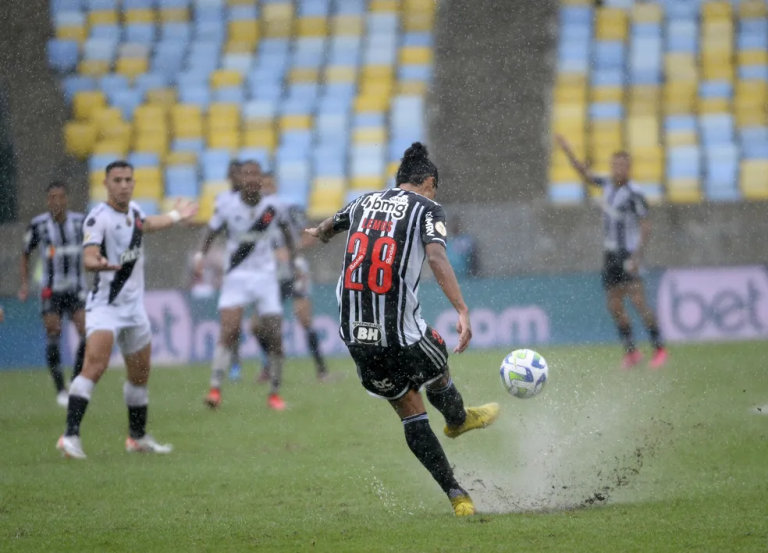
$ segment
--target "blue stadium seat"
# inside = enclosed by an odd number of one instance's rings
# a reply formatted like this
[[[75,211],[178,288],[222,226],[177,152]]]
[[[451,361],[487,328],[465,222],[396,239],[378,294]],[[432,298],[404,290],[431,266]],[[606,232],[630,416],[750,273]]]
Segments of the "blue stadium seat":
[[[173,140],[171,148],[173,152],[193,152],[199,155],[205,150],[204,140],[200,138],[177,138]]]
[[[279,108],[279,113],[282,115],[309,115],[312,113],[315,100],[311,98],[290,98],[282,101]]]
[[[123,75],[117,74],[109,74],[102,77],[99,81],[99,86],[104,93],[109,97],[119,91],[130,87],[128,78]]]
[[[47,43],[47,55],[49,65],[55,70],[64,73],[73,71],[77,66],[79,55],[79,46],[76,41],[52,39]]]
[[[666,16],[672,20],[692,20],[697,17],[699,8],[697,0],[680,0],[666,4]]]
[[[401,65],[398,69],[398,80],[415,80],[428,82],[431,81],[432,73],[432,67],[429,65]]]
[[[673,131],[695,131],[697,128],[697,123],[695,117],[691,115],[674,115],[666,117],[664,124],[664,128],[666,132]]]
[[[589,6],[562,6],[560,10],[560,19],[563,24],[576,24],[591,25],[593,20],[593,9]]]
[[[115,160],[114,155],[110,154],[94,154],[89,158],[88,163],[89,172],[103,171],[106,166]]]
[[[746,19],[741,21],[740,26],[740,34],[760,35],[764,35],[768,34],[768,22],[764,19]]]
[[[593,54],[595,67],[601,69],[622,69],[624,65],[624,43],[617,41],[596,41]]]
[[[617,70],[594,70],[591,75],[591,80],[592,86],[598,87],[599,86],[622,86],[624,83],[624,76],[623,71]]]
[[[263,171],[271,171],[270,160],[270,154],[268,150],[260,148],[242,148],[238,154],[238,160],[242,162],[251,160],[256,161],[261,165]]]
[[[360,15],[365,13],[366,9],[365,0],[336,0],[335,5],[335,13],[342,15]]]
[[[60,12],[75,11],[79,11],[82,7],[81,0],[51,0],[51,13],[55,15]]]
[[[374,113],[361,113],[355,114],[352,121],[352,125],[354,128],[369,127],[381,127],[385,126],[386,122],[385,114],[382,112],[377,113],[373,112]]]
[[[768,142],[751,142],[749,143],[743,143],[743,154],[744,158],[749,159],[768,159]]]
[[[224,87],[213,91],[213,102],[221,102],[243,104],[245,99],[245,95],[244,90],[240,87]]]
[[[84,0],[83,2],[85,6],[89,11],[104,10],[116,10],[118,7],[118,0]]]
[[[258,19],[258,8],[254,5],[235,5],[230,8],[228,15],[228,19],[231,21],[248,20],[254,20]]]
[[[137,168],[144,167],[159,167],[160,161],[158,154],[153,152],[132,152],[128,157],[128,162]]]
[[[229,150],[217,149],[209,149],[201,153],[200,160],[200,164],[204,180],[224,180],[226,179],[231,156]]]
[[[123,117],[126,121],[131,121],[133,118],[133,114],[136,108],[141,105],[143,97],[141,91],[134,89],[124,89],[114,91],[109,99],[112,106],[118,108],[122,111]]]
[[[161,210],[158,202],[153,200],[134,199],[146,216],[156,215],[160,214]]]
[[[752,50],[761,49],[763,50],[768,49],[768,35],[764,34],[742,34],[744,33],[738,35],[737,40],[737,46],[739,50]]]
[[[189,23],[185,22],[168,22],[161,26],[161,40],[175,41],[185,43],[189,42],[192,34],[192,29]]]
[[[548,187],[549,191],[549,197],[551,202],[557,204],[568,204],[583,203],[585,194],[583,184],[576,182],[571,183],[561,183],[555,186]]]
[[[223,55],[222,59],[222,69],[228,69],[235,70],[246,75],[249,72],[254,62],[254,58],[252,54],[248,53],[231,53]]]
[[[703,98],[731,98],[733,93],[732,86],[728,81],[702,81],[699,86],[699,96]]]
[[[137,23],[135,24],[127,25],[125,28],[125,40],[128,42],[149,45],[153,45],[156,37],[156,29],[153,24],[143,23]]]
[[[114,59],[117,46],[117,42],[115,40],[106,38],[88,38],[83,45],[83,58],[86,59],[110,61]]]
[[[692,146],[682,146],[668,149],[667,153],[668,157],[666,170],[668,178],[699,178],[700,174],[700,153],[698,147]]]
[[[616,103],[594,103],[589,106],[589,111],[590,117],[594,120],[617,119],[621,119],[623,115],[623,105]]]
[[[738,75],[740,80],[759,80],[768,81],[768,66],[764,65],[751,65],[749,66],[742,66],[738,68]]]
[[[638,23],[633,26],[631,31],[632,37],[645,38],[655,38],[659,40],[661,39],[662,33],[661,25],[654,23]]]
[[[402,37],[402,46],[431,47],[433,44],[432,34],[425,32],[412,32],[410,33],[405,33]]]
[[[147,73],[137,76],[134,82],[136,89],[145,94],[148,90],[168,87],[169,83],[168,79],[164,74],[152,72],[151,73]]]
[[[753,127],[745,127],[740,129],[740,141],[743,148],[747,143],[764,142],[768,142],[768,127],[758,126]]]
[[[192,85],[188,86],[179,86],[179,103],[198,105],[204,110],[207,108],[211,101],[210,89],[205,85]]]
[[[276,103],[272,101],[257,100],[248,102],[243,105],[243,117],[245,120],[252,119],[272,119],[276,113]]]
[[[326,17],[330,11],[330,4],[329,0],[304,0],[298,4],[298,13],[299,17]]]
[[[198,175],[196,167],[189,165],[169,166],[165,172],[165,195],[168,197],[197,197],[199,193],[198,179]]]
[[[121,0],[121,6],[123,10],[144,9],[149,9],[155,6],[155,0]]]
[[[116,42],[120,41],[122,37],[122,27],[115,24],[99,24],[91,26],[89,38],[107,39]]]
[[[96,89],[96,81],[90,77],[79,75],[71,75],[64,78],[63,82],[63,86],[65,98],[70,103],[74,95],[78,92],[92,90]]]

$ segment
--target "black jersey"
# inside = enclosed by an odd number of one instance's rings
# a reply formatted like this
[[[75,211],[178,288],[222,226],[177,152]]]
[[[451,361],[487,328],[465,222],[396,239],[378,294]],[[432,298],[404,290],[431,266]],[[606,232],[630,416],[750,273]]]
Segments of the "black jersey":
[[[348,230],[347,244],[342,273],[337,286],[337,296],[340,312],[340,335],[347,344],[366,344],[387,347],[406,347],[421,340],[428,328],[421,316],[418,295],[419,283],[427,243],[446,244],[445,214],[441,205],[419,194],[395,188],[381,192],[365,194],[348,205],[336,214],[333,221],[335,231]]]
[[[54,220],[50,213],[44,213],[33,218],[30,223],[24,238],[24,251],[28,256],[39,247],[42,263],[42,288],[55,292],[79,292],[84,290],[86,285],[82,264],[83,223],[84,215],[76,212],[67,212],[65,219],[60,223]]]

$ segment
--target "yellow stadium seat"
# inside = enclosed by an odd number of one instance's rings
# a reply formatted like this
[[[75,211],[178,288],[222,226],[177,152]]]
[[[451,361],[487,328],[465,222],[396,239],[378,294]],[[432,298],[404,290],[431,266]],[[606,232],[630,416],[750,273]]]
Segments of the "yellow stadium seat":
[[[675,179],[670,179],[667,184],[667,196],[669,200],[674,203],[696,203],[700,202],[702,198],[699,181],[695,178],[677,178]]]
[[[398,95],[421,96],[426,94],[428,87],[427,83],[424,81],[401,81],[397,83],[395,94]]]
[[[667,147],[683,146],[690,145],[697,145],[697,136],[695,131],[688,131],[678,130],[676,131],[670,131],[665,134],[665,143]]]
[[[741,50],[737,52],[738,65],[764,65],[768,64],[768,51],[764,50]]]
[[[81,160],[86,159],[91,153],[96,142],[97,134],[96,126],[90,123],[75,121],[66,122],[64,129],[65,149],[67,153]]]
[[[745,160],[741,162],[741,169],[740,184],[742,192],[745,198],[753,200],[760,199],[768,199],[768,160],[762,159],[760,160]]]
[[[81,43],[85,41],[89,32],[86,27],[81,25],[75,25],[73,26],[61,26],[56,29],[56,38],[62,40],[73,40]]]
[[[294,83],[311,83],[318,82],[319,78],[319,70],[311,68],[293,68],[289,75],[289,82]]]
[[[632,117],[627,121],[627,142],[631,150],[644,147],[659,145],[659,122],[658,118],[650,116],[638,116]]]
[[[253,45],[259,40],[259,29],[257,20],[237,20],[229,22],[229,28],[228,41],[233,42],[244,43]]]
[[[635,23],[657,23],[661,21],[663,16],[660,4],[656,3],[633,3],[632,18]]]
[[[393,89],[393,82],[386,80],[381,81],[376,80],[372,81],[363,81],[359,88],[359,94],[362,96],[391,96]]]
[[[698,100],[697,110],[699,114],[726,113],[730,113],[730,101],[726,98],[703,98],[699,97]]]
[[[261,128],[247,128],[244,135],[243,145],[247,147],[258,147],[268,149],[271,151],[275,149],[276,143],[276,135],[274,129],[270,127],[265,127]]]
[[[111,140],[109,141],[97,141],[93,149],[92,153],[96,155],[112,155],[121,158],[126,156],[128,149],[128,145],[119,140]]]
[[[627,37],[627,14],[624,10],[615,8],[599,8],[597,11],[596,38],[599,40],[619,40],[624,41]]]
[[[134,111],[134,121],[137,126],[146,124],[151,126],[157,123],[167,124],[168,109],[166,107],[159,105],[140,105]]]
[[[578,174],[570,165],[560,165],[556,166],[551,166],[549,173],[549,182],[554,183],[560,183],[573,182],[581,179]]]
[[[328,191],[332,192],[345,191],[346,187],[346,182],[344,178],[334,177],[318,177],[314,179],[312,187],[312,193],[323,192]]]
[[[131,124],[123,121],[117,121],[103,128],[100,133],[100,139],[106,141],[120,141],[121,143],[130,144],[133,132],[133,128]]]
[[[308,115],[285,115],[280,118],[279,123],[280,132],[295,130],[307,130],[312,128],[312,117]]]
[[[154,23],[156,18],[155,15],[155,11],[151,9],[128,9],[123,12],[123,19],[126,24],[141,23]]]
[[[328,33],[328,23],[326,17],[309,17],[305,18],[297,19],[297,35],[300,37],[325,37]]]
[[[702,5],[702,15],[704,19],[715,18],[719,19],[722,18],[731,18],[732,16],[730,2],[724,1],[715,1],[711,2],[704,2]]]
[[[558,104],[553,107],[553,112],[555,119],[574,119],[572,118],[584,119],[586,114],[586,105],[578,103],[568,103],[566,104]]]
[[[208,135],[208,140],[207,140],[209,148],[235,150],[241,148],[241,143],[239,130],[235,129],[236,130],[211,130]]]
[[[89,195],[91,200],[96,201],[106,201],[107,195],[106,187],[104,185],[104,180],[105,176],[103,170],[89,171]]]
[[[585,103],[586,101],[587,92],[586,87],[572,86],[564,86],[560,87],[556,87],[554,91],[554,99],[556,103]],[[608,87],[600,87],[604,89]]]
[[[189,12],[187,8],[167,8],[159,10],[159,18],[162,23],[179,22],[185,22],[189,20]]]
[[[586,73],[564,72],[558,72],[556,76],[556,86],[564,86],[568,85],[573,86],[586,86]]]
[[[356,128],[353,132],[353,143],[380,144],[387,144],[387,130],[383,127],[379,128]]]
[[[208,122],[209,128],[239,128],[240,124],[240,106],[235,103],[230,103],[218,102],[210,105],[208,111]]]
[[[342,36],[360,36],[363,34],[364,26],[363,18],[356,16],[342,15],[344,16],[335,16],[332,20],[332,34]]]
[[[282,2],[276,3],[267,3],[262,6],[262,16],[265,22],[270,22],[289,19],[293,17],[293,2]]]
[[[351,188],[359,190],[379,190],[384,187],[385,179],[381,176],[358,176],[351,179]]]
[[[202,120],[193,120],[191,121],[179,122],[174,124],[172,128],[174,138],[203,138],[203,125]]]
[[[642,182],[662,182],[664,171],[664,166],[661,160],[654,161],[640,160],[636,159],[633,163],[633,179]]]
[[[432,30],[434,25],[434,12],[417,12],[415,13],[405,13],[402,17],[402,23],[404,31],[409,33],[412,32],[427,32]]]
[[[104,107],[91,110],[90,118],[96,126],[99,134],[101,135],[107,127],[114,124],[123,122],[122,116],[122,112],[119,108],[109,107]]]
[[[355,111],[359,113],[370,112],[379,112],[389,110],[390,96],[358,96],[355,100]]]
[[[150,105],[157,105],[169,107],[175,104],[177,100],[177,92],[176,88],[160,88],[158,89],[151,89],[146,92],[146,103]]]
[[[198,207],[198,211],[193,221],[197,223],[204,224],[208,222],[213,215],[215,204],[215,196],[203,195],[199,200]]]
[[[734,75],[734,71],[733,66],[728,63],[727,64],[721,63],[716,64],[705,64],[703,67],[702,76],[704,80],[733,81]]]
[[[220,69],[213,72],[210,77],[210,81],[212,88],[234,87],[242,85],[243,76],[240,72],[233,70]]]
[[[697,64],[695,55],[691,54],[671,53],[665,55],[664,61],[665,67],[665,75],[669,81],[693,81],[697,80]]]
[[[356,68],[351,66],[326,66],[324,80],[328,83],[348,83],[356,81]]]
[[[387,65],[367,65],[362,67],[361,77],[363,80],[374,79],[381,80],[386,79],[391,81],[394,77],[394,67]]]
[[[623,88],[612,86],[601,86],[592,88],[592,102],[615,102],[620,103],[623,101],[624,93]]]
[[[133,78],[148,71],[148,60],[145,58],[119,58],[116,63],[115,72],[123,75],[129,78]]]
[[[224,52],[228,54],[234,53],[252,54],[255,47],[255,43],[247,42],[229,41],[225,46]]]
[[[179,165],[193,165],[193,166],[197,164],[197,153],[193,151],[174,151],[169,153],[166,159],[166,164],[170,166]]]
[[[96,10],[88,12],[88,23],[89,27],[96,25],[113,25],[119,23],[118,12],[111,10]]]
[[[168,140],[165,134],[152,132],[148,133],[140,133],[135,136],[133,144],[134,151],[155,153],[163,160],[168,151]]]
[[[292,20],[288,19],[273,22],[268,24],[264,23],[264,35],[268,38],[287,38],[291,36],[293,27]]]
[[[106,98],[103,92],[99,91],[81,91],[74,94],[72,103],[74,118],[81,120],[87,120],[91,118],[94,113],[106,107]]]
[[[314,181],[313,188],[310,197],[308,214],[311,219],[322,219],[332,215],[338,211],[343,205],[345,189],[345,184],[343,179],[327,179],[319,178]]]
[[[739,17],[746,19],[756,19],[768,17],[768,11],[764,0],[742,0],[739,4]]]
[[[369,11],[374,12],[395,12],[399,11],[399,4],[398,0],[371,0],[369,4]]]
[[[408,46],[400,49],[399,56],[400,64],[407,65],[424,65],[431,64],[433,60],[433,53],[431,48],[429,47]]]
[[[735,118],[738,127],[759,126],[768,126],[768,117],[765,111],[749,108],[747,109],[737,109],[735,112]]]
[[[399,159],[398,161],[393,161],[389,163],[387,171],[387,176],[390,177],[395,177],[399,169],[400,163]]]
[[[78,73],[85,76],[98,77],[106,75],[110,70],[110,62],[103,60],[96,60],[92,59],[90,60],[81,60],[78,65]]]

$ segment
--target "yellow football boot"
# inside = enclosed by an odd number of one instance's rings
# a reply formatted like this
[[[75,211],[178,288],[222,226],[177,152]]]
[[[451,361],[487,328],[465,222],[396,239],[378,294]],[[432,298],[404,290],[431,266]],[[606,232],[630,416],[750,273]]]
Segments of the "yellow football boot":
[[[475,514],[475,507],[470,495],[461,495],[450,499],[456,517],[470,516]]]
[[[485,428],[497,420],[500,411],[500,407],[498,403],[491,403],[478,407],[469,407],[465,409],[466,413],[466,420],[461,426],[445,426],[444,432],[447,437],[454,439],[462,434],[475,429]]]

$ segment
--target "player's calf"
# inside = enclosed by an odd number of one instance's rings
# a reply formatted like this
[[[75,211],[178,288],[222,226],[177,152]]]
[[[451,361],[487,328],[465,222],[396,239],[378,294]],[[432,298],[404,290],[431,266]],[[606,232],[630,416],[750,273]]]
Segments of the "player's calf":
[[[450,375],[446,373],[446,376],[434,383],[428,386],[426,394],[429,401],[444,417],[447,425],[457,427],[463,425],[466,419],[466,412],[464,407],[463,398],[455,386]]]

